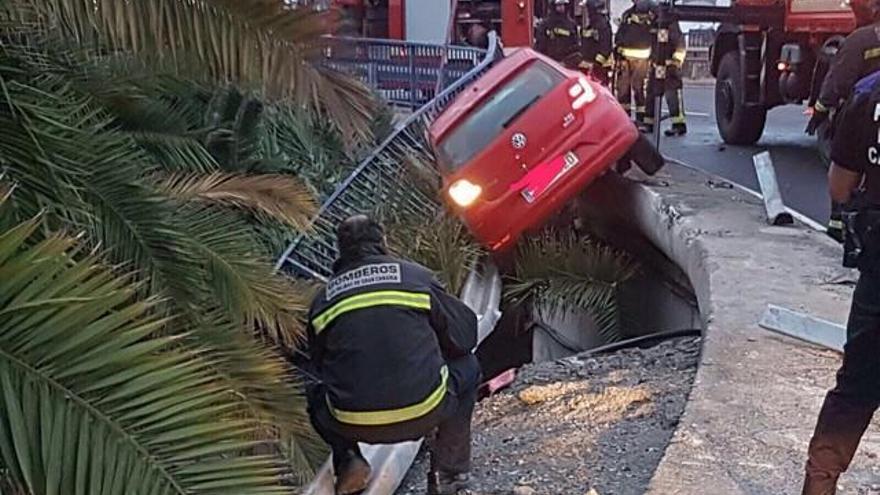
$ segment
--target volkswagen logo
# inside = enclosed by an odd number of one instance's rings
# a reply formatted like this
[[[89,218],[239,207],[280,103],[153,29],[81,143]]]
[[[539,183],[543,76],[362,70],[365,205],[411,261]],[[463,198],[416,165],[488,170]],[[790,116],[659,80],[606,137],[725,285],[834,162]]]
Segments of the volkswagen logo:
[[[515,133],[511,138],[511,144],[514,149],[520,150],[525,148],[527,144],[527,137],[522,133]]]

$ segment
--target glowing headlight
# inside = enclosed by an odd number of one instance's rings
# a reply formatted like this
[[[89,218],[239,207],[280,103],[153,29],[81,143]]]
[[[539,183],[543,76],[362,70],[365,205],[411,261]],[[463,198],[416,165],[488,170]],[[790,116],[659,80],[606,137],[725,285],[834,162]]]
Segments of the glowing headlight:
[[[482,192],[482,188],[464,179],[461,179],[452,184],[448,189],[448,193],[451,199],[458,205],[462,207],[467,207],[474,203],[478,199]]]

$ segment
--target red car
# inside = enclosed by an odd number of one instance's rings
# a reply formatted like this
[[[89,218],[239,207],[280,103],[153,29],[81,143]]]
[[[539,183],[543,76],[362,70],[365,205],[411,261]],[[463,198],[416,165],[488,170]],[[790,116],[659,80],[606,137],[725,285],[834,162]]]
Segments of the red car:
[[[510,52],[484,75],[464,90],[430,127],[429,134],[443,180],[445,196],[481,243],[495,252],[510,247],[525,230],[540,226],[590,183],[633,150],[639,152],[633,159],[650,174],[662,167],[662,158],[639,131],[608,89],[580,73],[569,69],[531,49],[521,48]]]

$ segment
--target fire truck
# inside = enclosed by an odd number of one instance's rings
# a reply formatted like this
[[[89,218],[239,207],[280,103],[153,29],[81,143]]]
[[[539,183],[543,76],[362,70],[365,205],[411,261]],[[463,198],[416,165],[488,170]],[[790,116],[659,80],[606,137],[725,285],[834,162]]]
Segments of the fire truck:
[[[726,143],[744,145],[756,143],[763,134],[768,110],[784,104],[814,104],[831,61],[846,35],[855,29],[855,18],[845,0],[732,0],[732,5],[724,7],[689,5],[673,0],[672,5],[662,5],[681,21],[720,23],[711,51],[711,72],[716,77],[715,102],[717,128]],[[820,142],[828,136],[827,130],[820,130]]]

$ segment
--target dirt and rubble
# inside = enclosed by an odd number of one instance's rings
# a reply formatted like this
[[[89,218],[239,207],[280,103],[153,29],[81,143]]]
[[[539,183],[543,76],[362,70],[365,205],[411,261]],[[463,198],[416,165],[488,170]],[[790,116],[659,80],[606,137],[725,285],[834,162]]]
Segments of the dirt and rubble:
[[[478,403],[474,418],[473,493],[477,495],[624,495],[644,493],[682,414],[696,372],[700,349],[700,338],[679,338],[645,349],[629,349],[610,354],[592,356],[584,355],[522,368],[512,387]],[[396,495],[420,495],[425,493],[426,456],[423,451]]]

